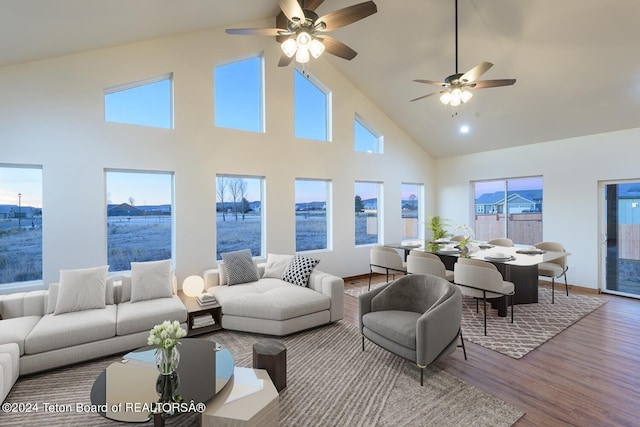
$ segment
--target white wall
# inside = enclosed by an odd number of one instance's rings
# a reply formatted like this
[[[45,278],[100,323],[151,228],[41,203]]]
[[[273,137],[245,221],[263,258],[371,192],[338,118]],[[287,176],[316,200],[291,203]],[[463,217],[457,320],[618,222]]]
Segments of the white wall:
[[[293,66],[278,68],[279,46],[271,38],[230,36],[217,29],[0,68],[0,163],[43,165],[43,214],[44,282],[57,281],[60,268],[79,268],[106,264],[105,168],[171,171],[175,172],[175,260],[179,280],[215,265],[215,175],[225,173],[265,176],[267,181],[267,252],[292,254],[295,250],[294,209],[294,178],[325,178],[333,180],[334,250],[314,254],[322,260],[319,269],[344,277],[368,272],[368,248],[354,248],[353,184],[355,180],[384,181],[385,242],[400,241],[400,183],[405,182],[424,182],[427,207],[433,206],[435,161],[323,58],[310,62],[309,71],[333,91],[333,143],[323,143],[293,138]],[[213,125],[213,67],[232,58],[262,52],[266,55],[266,134],[262,134],[217,128]],[[175,130],[170,130],[103,122],[103,88],[174,72]],[[353,152],[353,120],[356,111],[385,136],[385,155],[371,155]],[[251,24],[258,27],[271,25],[266,21]]]
[[[567,277],[570,283],[597,289],[599,281],[599,240],[598,181],[624,179],[640,179],[639,161],[640,157],[640,128],[628,130],[549,142],[526,146],[444,159],[437,161],[438,206],[440,215],[451,220],[453,224],[470,222],[470,208],[473,204],[469,181],[543,175],[544,186],[543,231],[543,240],[562,242],[572,255],[568,259],[570,269]]]

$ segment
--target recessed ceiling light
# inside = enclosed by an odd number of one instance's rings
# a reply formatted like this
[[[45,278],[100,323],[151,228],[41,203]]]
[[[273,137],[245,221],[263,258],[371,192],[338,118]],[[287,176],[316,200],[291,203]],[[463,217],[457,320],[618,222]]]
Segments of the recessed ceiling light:
[[[461,125],[459,129],[460,133],[465,134],[467,134],[470,130],[469,126],[467,125]]]

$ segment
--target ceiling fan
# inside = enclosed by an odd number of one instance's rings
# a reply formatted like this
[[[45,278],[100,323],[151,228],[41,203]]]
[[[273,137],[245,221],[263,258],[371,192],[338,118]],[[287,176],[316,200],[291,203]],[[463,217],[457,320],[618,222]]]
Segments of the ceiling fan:
[[[358,54],[354,50],[326,33],[353,23],[377,12],[377,7],[373,1],[369,1],[350,6],[319,16],[314,10],[324,1],[322,0],[293,0],[277,0],[281,11],[276,20],[277,28],[248,28],[226,29],[226,33],[237,35],[275,36],[282,43],[281,47],[283,52],[278,66],[288,66],[294,58],[299,63],[303,64],[308,62],[311,56],[318,58],[325,50],[329,53],[348,60],[352,59]]]
[[[432,96],[436,94],[441,94],[440,99],[442,103],[453,106],[457,106],[461,103],[465,103],[474,95],[467,89],[475,89],[488,88],[512,85],[516,82],[516,79],[476,80],[494,65],[488,62],[482,62],[470,70],[463,74],[458,72],[458,0],[455,0],[455,73],[445,78],[443,82],[420,79],[414,80],[415,82],[436,85],[446,88],[438,92],[434,92],[411,100],[411,102]]]

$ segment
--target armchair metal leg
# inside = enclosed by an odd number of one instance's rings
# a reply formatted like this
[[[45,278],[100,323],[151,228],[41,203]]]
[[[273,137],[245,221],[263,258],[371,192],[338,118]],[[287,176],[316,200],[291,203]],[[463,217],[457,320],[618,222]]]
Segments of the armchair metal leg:
[[[364,344],[365,338],[364,340],[364,335],[362,335],[362,351],[364,351]]]
[[[423,386],[423,382],[424,370],[426,367],[427,366],[417,365],[420,370],[420,385]]]
[[[373,272],[372,268],[370,268],[369,281],[368,288],[368,292],[370,289],[372,276]]]
[[[567,296],[569,296],[568,286],[566,274],[566,270],[564,273],[564,278],[566,293]]]
[[[552,277],[552,304],[554,304],[555,290],[555,278]]]

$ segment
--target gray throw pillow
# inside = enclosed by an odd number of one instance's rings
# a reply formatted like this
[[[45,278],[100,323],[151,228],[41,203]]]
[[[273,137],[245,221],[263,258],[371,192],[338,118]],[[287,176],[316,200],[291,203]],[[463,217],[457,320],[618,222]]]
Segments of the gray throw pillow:
[[[301,255],[296,255],[287,269],[282,276],[282,280],[299,286],[306,287],[310,276],[313,270],[320,260],[306,257]]]
[[[257,281],[259,279],[257,269],[254,263],[249,249],[232,252],[224,253],[220,254],[223,261],[223,267],[225,271],[227,280],[227,285],[231,286],[232,285]]]

